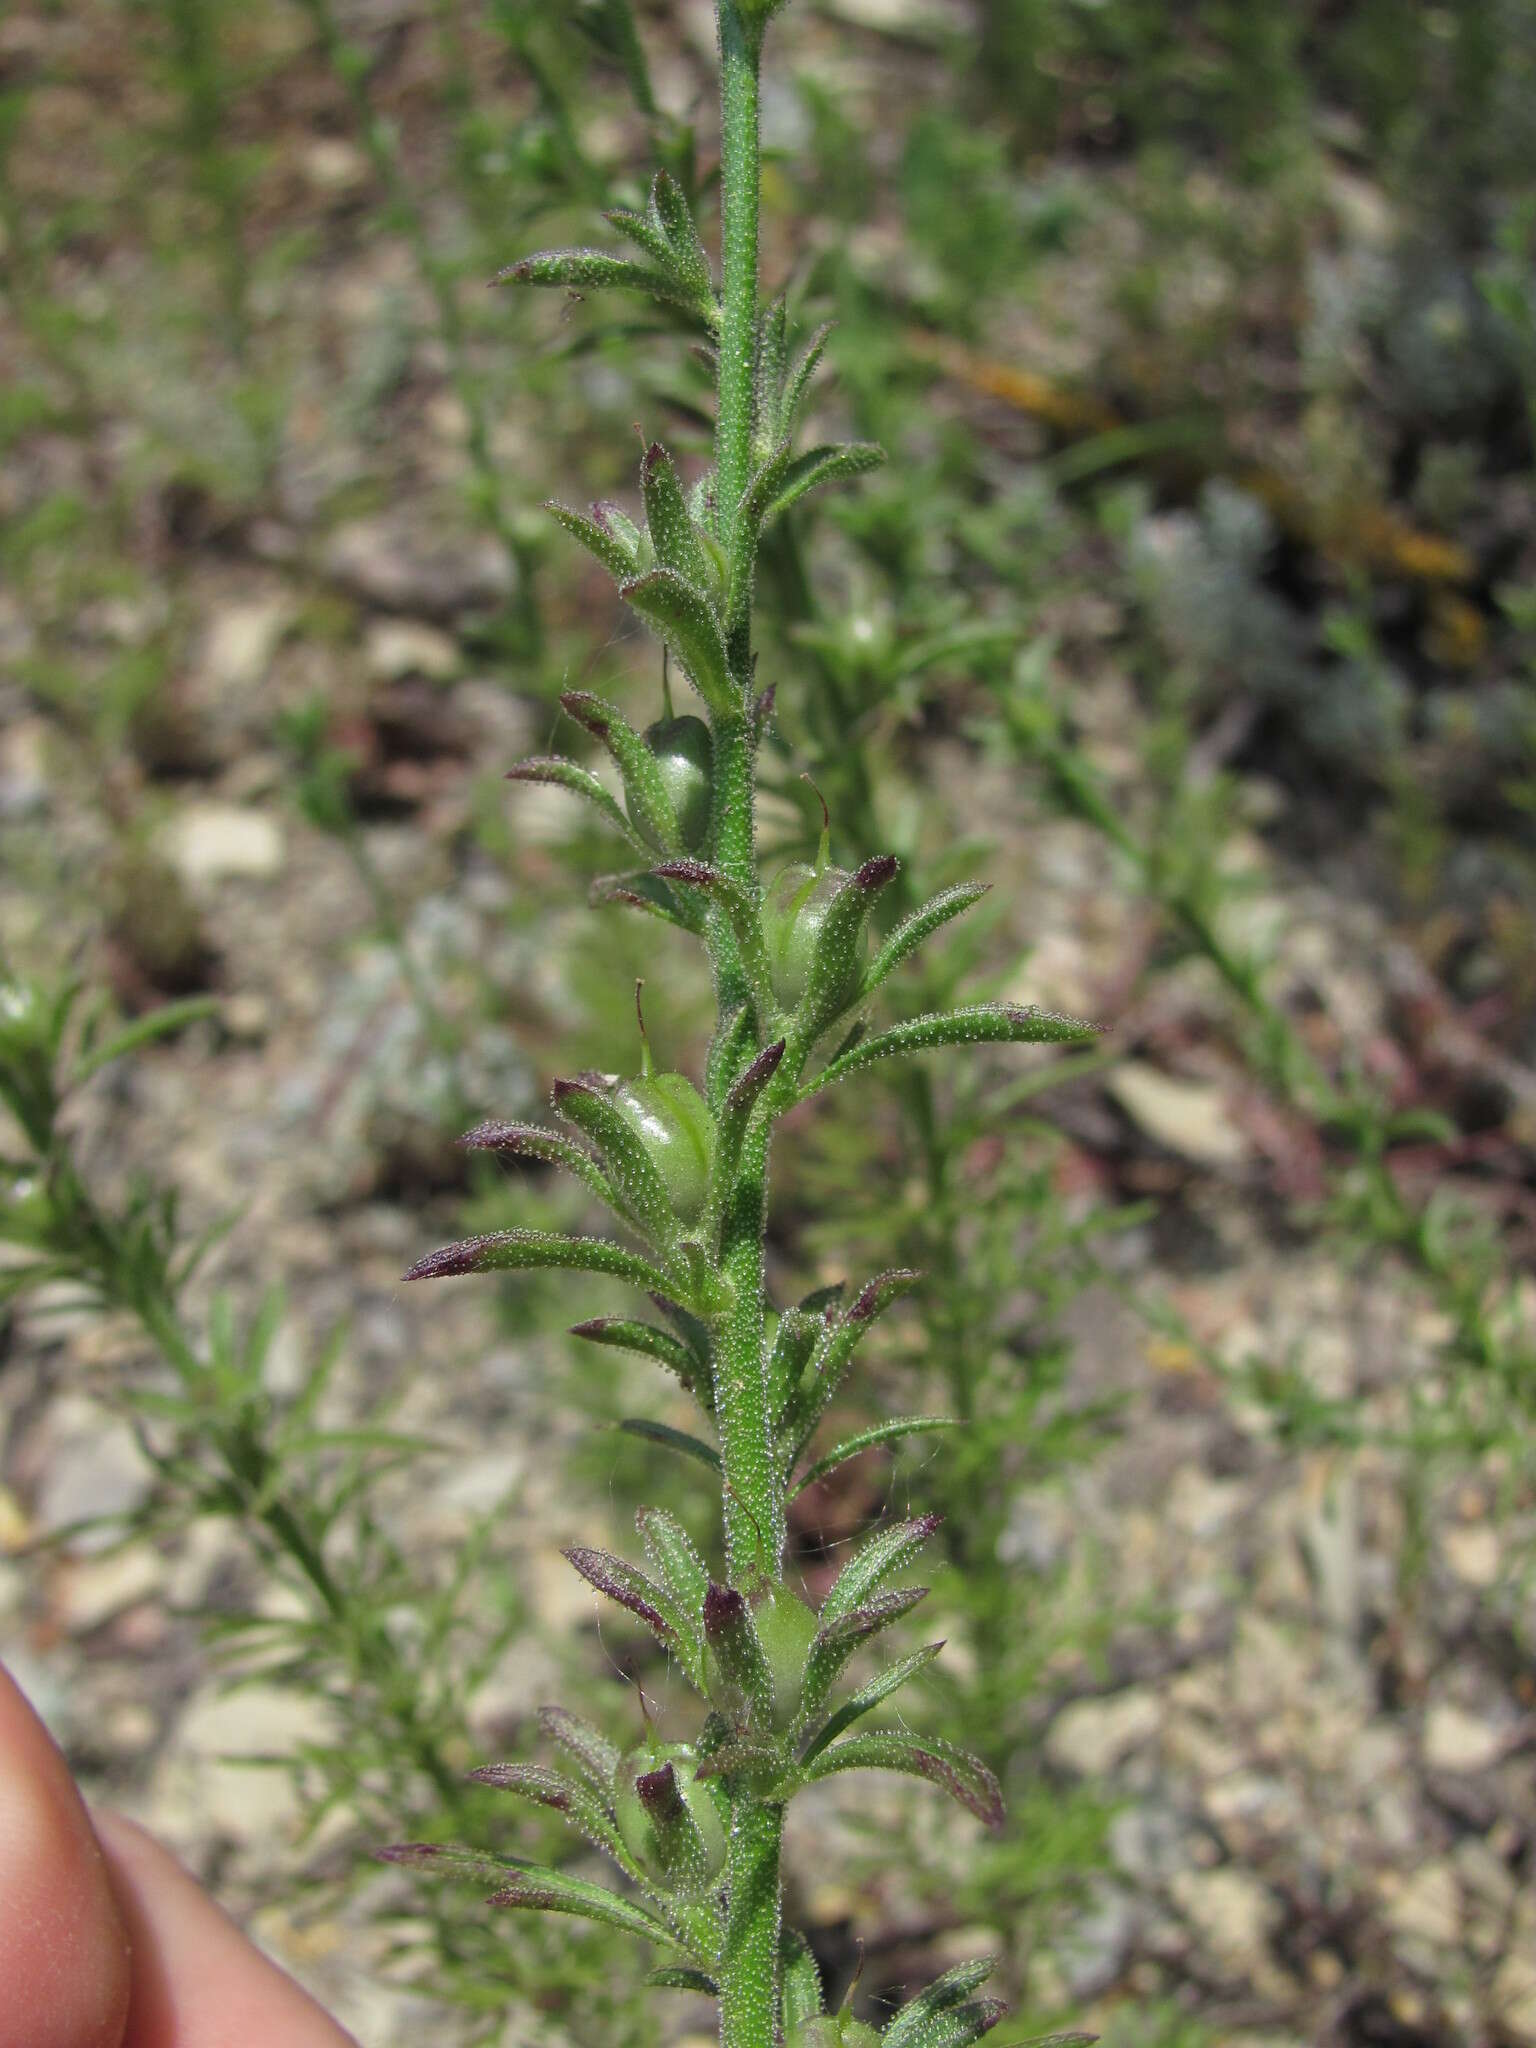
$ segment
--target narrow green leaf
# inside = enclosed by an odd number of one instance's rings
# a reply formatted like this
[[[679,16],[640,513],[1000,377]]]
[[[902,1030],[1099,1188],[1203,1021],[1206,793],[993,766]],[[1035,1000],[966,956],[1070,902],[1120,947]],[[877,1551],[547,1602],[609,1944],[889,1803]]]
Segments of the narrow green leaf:
[[[804,1472],[793,1489],[794,1495],[802,1492],[845,1462],[871,1447],[917,1435],[947,1430],[963,1426],[959,1419],[935,1415],[896,1418],[886,1423],[870,1427],[840,1442]]]
[[[540,252],[514,262],[494,275],[492,285],[519,284],[581,292],[606,288],[633,291],[683,308],[713,325],[715,308],[698,302],[696,295],[678,276],[654,267],[645,267],[628,258],[593,248],[573,248]]]
[[[151,1043],[180,1031],[190,1024],[218,1014],[219,1003],[214,998],[198,997],[167,1004],[119,1030],[103,1042],[95,1045],[76,1062],[71,1075],[71,1085],[78,1085],[112,1062]]]
[[[859,1646],[903,1617],[928,1596],[927,1587],[908,1587],[874,1594],[865,1602],[824,1625],[815,1636],[807,1661],[802,1696],[802,1712],[808,1721],[821,1712],[840,1674]]]
[[[761,1051],[725,1096],[716,1120],[715,1148],[711,1166],[711,1183],[703,1228],[707,1240],[713,1242],[722,1222],[735,1181],[743,1145],[752,1112],[780,1064],[787,1045],[782,1037]]]
[[[790,1787],[782,1787],[785,1759],[777,1743],[739,1738],[730,1732],[728,1723],[720,1722],[727,1730],[726,1739],[706,1755],[696,1774],[699,1780],[719,1779],[744,1781],[755,1797],[786,1796]]]
[[[759,1053],[752,1007],[742,1002],[720,1021],[710,1045],[706,1063],[706,1099],[712,1111],[718,1114],[729,1091]]]
[[[784,1422],[789,1405],[797,1392],[806,1367],[827,1330],[826,1313],[811,1313],[803,1308],[789,1308],[780,1315],[769,1363],[770,1408],[777,1426]]]
[[[605,1801],[588,1788],[547,1767],[529,1763],[511,1762],[480,1766],[467,1773],[472,1781],[510,1792],[561,1815],[587,1840],[611,1855],[628,1870],[632,1864]]]
[[[622,836],[641,853],[647,855],[653,851],[640,836],[616,801],[595,775],[575,762],[559,756],[536,756],[521,761],[506,772],[505,780],[545,784],[561,787],[591,803]]]
[[[543,1231],[516,1229],[485,1234],[442,1247],[420,1260],[402,1276],[405,1281],[454,1277],[467,1274],[512,1270],[567,1268],[601,1273],[631,1282],[647,1291],[668,1289],[668,1278],[646,1260],[619,1245],[603,1239],[573,1238]]]
[[[702,1649],[697,1620],[689,1615],[668,1590],[622,1559],[592,1547],[572,1546],[562,1553],[575,1569],[594,1588],[640,1619],[665,1647],[678,1656],[692,1683],[702,1683]]]
[[[704,893],[722,905],[733,930],[761,1032],[775,1009],[759,906],[754,895],[719,869],[693,858],[661,863],[651,871],[658,879]]]
[[[656,756],[615,706],[588,691],[563,692],[560,701],[563,709],[606,747],[618,768],[623,783],[629,815],[635,826],[630,836],[644,851],[680,854],[684,847],[677,813]]]
[[[562,1707],[547,1705],[537,1711],[542,1732],[570,1755],[605,1802],[611,1798],[613,1782],[620,1760],[619,1749],[591,1725]]]
[[[820,2014],[825,2009],[819,1969],[809,1943],[797,1931],[785,1928],[780,1936],[782,2029],[786,2037],[805,2021]]]
[[[590,1342],[646,1356],[672,1372],[687,1385],[692,1385],[699,1369],[698,1361],[681,1340],[670,1333],[642,1321],[615,1317],[602,1317],[588,1320],[571,1327],[570,1334]]]
[[[397,1845],[376,1852],[378,1860],[439,1875],[497,1885],[488,1903],[517,1908],[566,1913],[608,1924],[672,1949],[678,1940],[666,1924],[636,1902],[621,1897],[602,1887],[553,1868],[516,1859],[498,1859],[452,1845],[418,1843]]]
[[[808,1761],[819,1754],[850,1726],[890,1696],[936,1658],[944,1646],[941,1641],[926,1646],[894,1663],[854,1694],[834,1713],[814,1736],[804,1751],[802,1761]]]
[[[759,310],[756,338],[754,444],[760,451],[765,437],[770,447],[786,437],[775,430],[787,370],[788,328],[786,296],[782,291]]]
[[[703,924],[703,907],[696,898],[685,892],[680,896],[647,870],[596,877],[589,888],[589,902],[594,906],[617,903],[640,911],[691,933],[699,933]]]
[[[633,541],[616,526],[603,506],[594,504],[591,518],[554,501],[548,501],[543,507],[564,529],[579,541],[620,582],[633,577],[639,566],[638,534],[634,534]]]
[[[671,249],[678,274],[702,303],[713,300],[714,288],[708,255],[683,188],[664,170],[658,170],[652,184],[648,205],[649,216],[663,229]]]
[[[784,481],[765,509],[763,527],[769,527],[812,490],[849,480],[881,466],[886,459],[885,451],[875,444],[854,443],[821,446],[806,452],[789,465]]]
[[[491,1896],[488,1903],[509,1908],[564,1913],[606,1924],[670,1948],[677,1947],[677,1939],[665,1923],[635,1902],[618,1896],[604,1887],[547,1867],[530,1865],[519,1870],[508,1884]]]
[[[938,929],[967,910],[989,890],[989,884],[969,883],[946,889],[903,919],[880,948],[865,977],[864,994],[870,993],[879,986]]]
[[[750,479],[730,525],[726,635],[739,631],[749,616],[756,560],[769,505],[778,491],[790,466],[790,453],[787,441],[776,447]]]
[[[820,1618],[823,1630],[846,1614],[863,1605],[892,1574],[903,1567],[919,1551],[943,1519],[932,1512],[876,1532],[846,1564],[821,1605]]]
[[[954,2006],[931,2015],[918,2025],[906,2038],[907,2048],[969,2048],[993,2029],[1007,2014],[1006,2003],[996,1999],[986,1999]],[[1096,2036],[1050,2036],[1058,2044],[1069,2041],[1092,2041]],[[1048,2048],[1048,2044],[1038,2044],[1038,2048]]]
[[[667,1319],[695,1360],[701,1374],[707,1384],[710,1377],[712,1358],[712,1339],[708,1325],[696,1315],[665,1294],[653,1293],[652,1300],[654,1305]]]
[[[800,1299],[796,1306],[803,1313],[827,1320],[829,1311],[840,1311],[847,1292],[847,1281],[835,1281],[816,1288]]]
[[[991,1976],[996,1966],[994,1958],[982,1958],[955,1967],[936,1979],[895,2014],[882,2037],[883,2048],[911,2048],[912,2036],[919,2025],[936,2013],[962,2003]]]
[[[951,1012],[931,1014],[912,1019],[864,1039],[832,1061],[800,1091],[800,1100],[881,1060],[935,1049],[986,1043],[1076,1043],[1095,1036],[1097,1027],[1082,1021],[1042,1012],[1032,1007],[1007,1004],[985,1004]]]
[[[661,1248],[670,1247],[679,1226],[665,1183],[635,1125],[621,1113],[602,1081],[595,1077],[556,1081],[551,1098],[556,1112],[591,1138],[600,1148],[606,1168],[633,1223]]]
[[[847,1736],[803,1766],[806,1782],[815,1782],[842,1771],[865,1768],[888,1770],[922,1778],[942,1788],[990,1827],[1000,1827],[1004,1811],[997,1779],[980,1759],[939,1739],[891,1731]]]
[[[857,1348],[879,1317],[918,1283],[922,1276],[912,1269],[891,1269],[869,1281],[846,1311],[825,1325],[815,1354],[786,1408],[779,1425],[779,1439],[787,1454],[786,1471],[793,1471],[813,1435],[820,1419],[838,1390]]]
[[[375,1860],[402,1868],[422,1870],[444,1877],[500,1885],[522,1866],[516,1859],[502,1858],[454,1844],[413,1842],[388,1845],[373,1852]]]
[[[778,437],[787,440],[793,433],[812,378],[823,356],[835,323],[827,322],[820,326],[812,335],[806,347],[787,376],[779,408],[777,425]]]
[[[803,1055],[849,1006],[848,989],[859,987],[856,965],[864,930],[876,900],[898,872],[899,862],[893,854],[869,858],[834,894],[817,932],[804,994],[796,1024],[796,1055]]]
[[[709,1997],[718,1997],[717,1981],[700,1970],[684,1967],[656,1969],[650,1972],[643,1981],[648,1987],[679,1990]]]
[[[605,209],[603,217],[616,231],[624,235],[648,254],[659,270],[670,275],[676,280],[676,258],[664,228],[647,214],[640,214],[624,208]]]
[[[702,592],[709,592],[713,572],[697,534],[673,462],[659,443],[652,443],[646,450],[641,463],[641,488],[649,533],[658,563],[677,572],[685,581]]]
[[[738,691],[730,678],[720,626],[704,592],[674,570],[662,566],[621,586],[621,595],[643,616],[674,655],[710,710],[728,715],[738,714],[742,708]]]
[[[524,1157],[563,1167],[581,1180],[616,1214],[624,1214],[622,1199],[596,1160],[578,1146],[558,1134],[538,1127],[490,1120],[474,1127],[459,1141],[466,1149],[494,1153],[506,1157]]]
[[[702,1618],[705,1597],[710,1584],[709,1572],[679,1521],[665,1510],[652,1506],[637,1511],[636,1522],[648,1559],[686,1614]]]
[[[623,1432],[696,1459],[716,1472],[722,1468],[719,1453],[704,1441],[672,1426],[645,1418],[624,1418],[617,1426]]]

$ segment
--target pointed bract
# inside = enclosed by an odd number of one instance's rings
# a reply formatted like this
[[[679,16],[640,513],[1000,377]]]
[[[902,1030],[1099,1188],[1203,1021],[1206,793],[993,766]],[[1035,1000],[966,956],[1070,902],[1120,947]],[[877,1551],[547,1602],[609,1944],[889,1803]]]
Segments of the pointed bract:
[[[842,1771],[864,1768],[888,1770],[925,1779],[943,1789],[989,1827],[1001,1827],[1003,1815],[1002,1795],[995,1776],[978,1758],[934,1737],[923,1739],[903,1732],[861,1734],[847,1737],[827,1748],[803,1768],[807,1780],[813,1782]]]

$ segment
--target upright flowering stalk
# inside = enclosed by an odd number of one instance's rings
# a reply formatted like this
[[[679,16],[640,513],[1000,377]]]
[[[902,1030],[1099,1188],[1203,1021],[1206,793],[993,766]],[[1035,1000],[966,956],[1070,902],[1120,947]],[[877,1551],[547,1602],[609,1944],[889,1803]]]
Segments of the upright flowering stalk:
[[[854,1552],[817,1612],[784,1583],[787,1501],[863,1448],[946,1426],[945,1417],[896,1417],[817,1454],[816,1436],[868,1331],[921,1276],[898,1270],[776,1310],[765,1297],[764,1244],[770,1146],[777,1121],[797,1104],[884,1061],[949,1046],[1076,1040],[1088,1027],[1014,1006],[986,1004],[872,1029],[872,1000],[918,946],[983,893],[978,886],[951,887],[902,921],[871,954],[867,927],[898,862],[885,855],[849,873],[831,864],[827,833],[816,862],[761,876],[754,832],[755,747],[772,714],[772,688],[756,691],[751,631],[754,564],[761,535],[813,489],[852,477],[883,459],[867,444],[794,448],[795,429],[827,332],[791,350],[784,300],[758,301],[759,65],[765,26],[784,0],[717,0],[722,86],[720,286],[682,189],[658,173],[645,211],[607,216],[635,253],[573,248],[525,257],[502,274],[505,282],[638,292],[683,309],[703,329],[718,371],[714,465],[687,487],[660,444],[642,457],[639,520],[612,504],[550,511],[610,572],[696,692],[704,716],[663,714],[642,733],[600,697],[573,692],[564,706],[613,756],[624,804],[577,762],[551,755],[520,762],[512,779],[557,783],[595,806],[639,862],[598,890],[697,938],[710,957],[719,1013],[700,1081],[644,1068],[628,1082],[587,1073],[554,1083],[553,1109],[566,1130],[491,1123],[470,1134],[471,1146],[565,1165],[611,1210],[629,1242],[514,1229],[448,1246],[415,1265],[411,1280],[557,1265],[619,1277],[648,1297],[660,1320],[601,1318],[577,1325],[580,1337],[640,1354],[673,1373],[698,1401],[707,1435],[679,1441],[720,1474],[724,1562],[708,1564],[670,1512],[646,1507],[637,1518],[645,1568],[595,1548],[568,1552],[573,1569],[652,1632],[705,1704],[700,1732],[686,1743],[650,1735],[627,1750],[560,1707],[544,1710],[543,1729],[570,1767],[496,1763],[477,1775],[561,1813],[623,1873],[619,1890],[525,1862],[467,1861],[495,1881],[494,1904],[579,1914],[646,1937],[663,1957],[653,1981],[718,1998],[723,2048],[833,2048],[877,2038],[847,2013],[828,2014],[810,1949],[781,1923],[780,1843],[788,1801],[833,1775],[865,1768],[929,1779],[991,1827],[1002,1821],[998,1784],[974,1756],[867,1719],[939,1652],[937,1643],[907,1653],[848,1689],[849,1661],[923,1599],[924,1588],[897,1584],[935,1526],[928,1516],[881,1527]],[[963,2048],[996,2023],[1002,2008],[974,1996],[989,1967],[951,1970],[890,2021],[887,2048]],[[465,1868],[458,1851],[408,1845],[394,1859]]]

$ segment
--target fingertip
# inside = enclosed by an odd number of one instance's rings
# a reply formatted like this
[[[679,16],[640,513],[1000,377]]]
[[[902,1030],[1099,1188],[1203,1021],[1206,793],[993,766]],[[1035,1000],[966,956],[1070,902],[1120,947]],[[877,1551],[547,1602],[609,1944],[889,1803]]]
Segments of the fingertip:
[[[283,2048],[356,2048],[356,2043],[277,1965],[255,1948],[168,1850],[138,1826],[116,1814],[102,1810],[94,1816],[134,1950],[133,1997],[121,2048],[256,2048],[281,2043]]]
[[[0,1667],[0,1869],[5,1872],[6,1908],[0,1919],[0,2048],[121,2048],[131,1996],[131,1946],[116,1904],[105,1857],[62,1755],[12,1679]]]

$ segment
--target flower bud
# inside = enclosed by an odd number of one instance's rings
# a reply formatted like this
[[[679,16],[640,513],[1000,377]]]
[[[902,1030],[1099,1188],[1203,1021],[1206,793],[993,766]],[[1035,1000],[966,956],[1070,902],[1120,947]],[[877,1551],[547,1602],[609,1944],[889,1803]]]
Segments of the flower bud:
[[[686,1076],[671,1072],[645,1075],[620,1082],[611,1095],[614,1107],[632,1126],[663,1183],[675,1215],[687,1226],[697,1222],[704,1209],[708,1192],[713,1145],[713,1123],[702,1097]]]
[[[763,904],[763,927],[773,996],[788,1010],[797,1008],[805,996],[816,944],[833,899],[850,878],[847,871],[835,866],[823,866],[819,871],[803,863],[795,863],[781,871],[770,886]],[[836,994],[845,999],[851,998],[858,985],[863,965],[856,952],[851,958],[845,984]]]
[[[622,1841],[640,1869],[653,1881],[677,1892],[702,1892],[724,1869],[727,1844],[721,1815],[708,1786],[697,1782],[698,1760],[689,1744],[665,1744],[649,1736],[621,1759],[614,1778],[614,1812]]]
[[[705,846],[709,833],[712,798],[712,738],[708,726],[696,716],[664,717],[647,727],[643,737],[660,770],[662,783],[677,815],[683,847],[687,852],[696,852]],[[674,850],[661,845],[631,808],[631,821],[656,851],[667,852]]]

